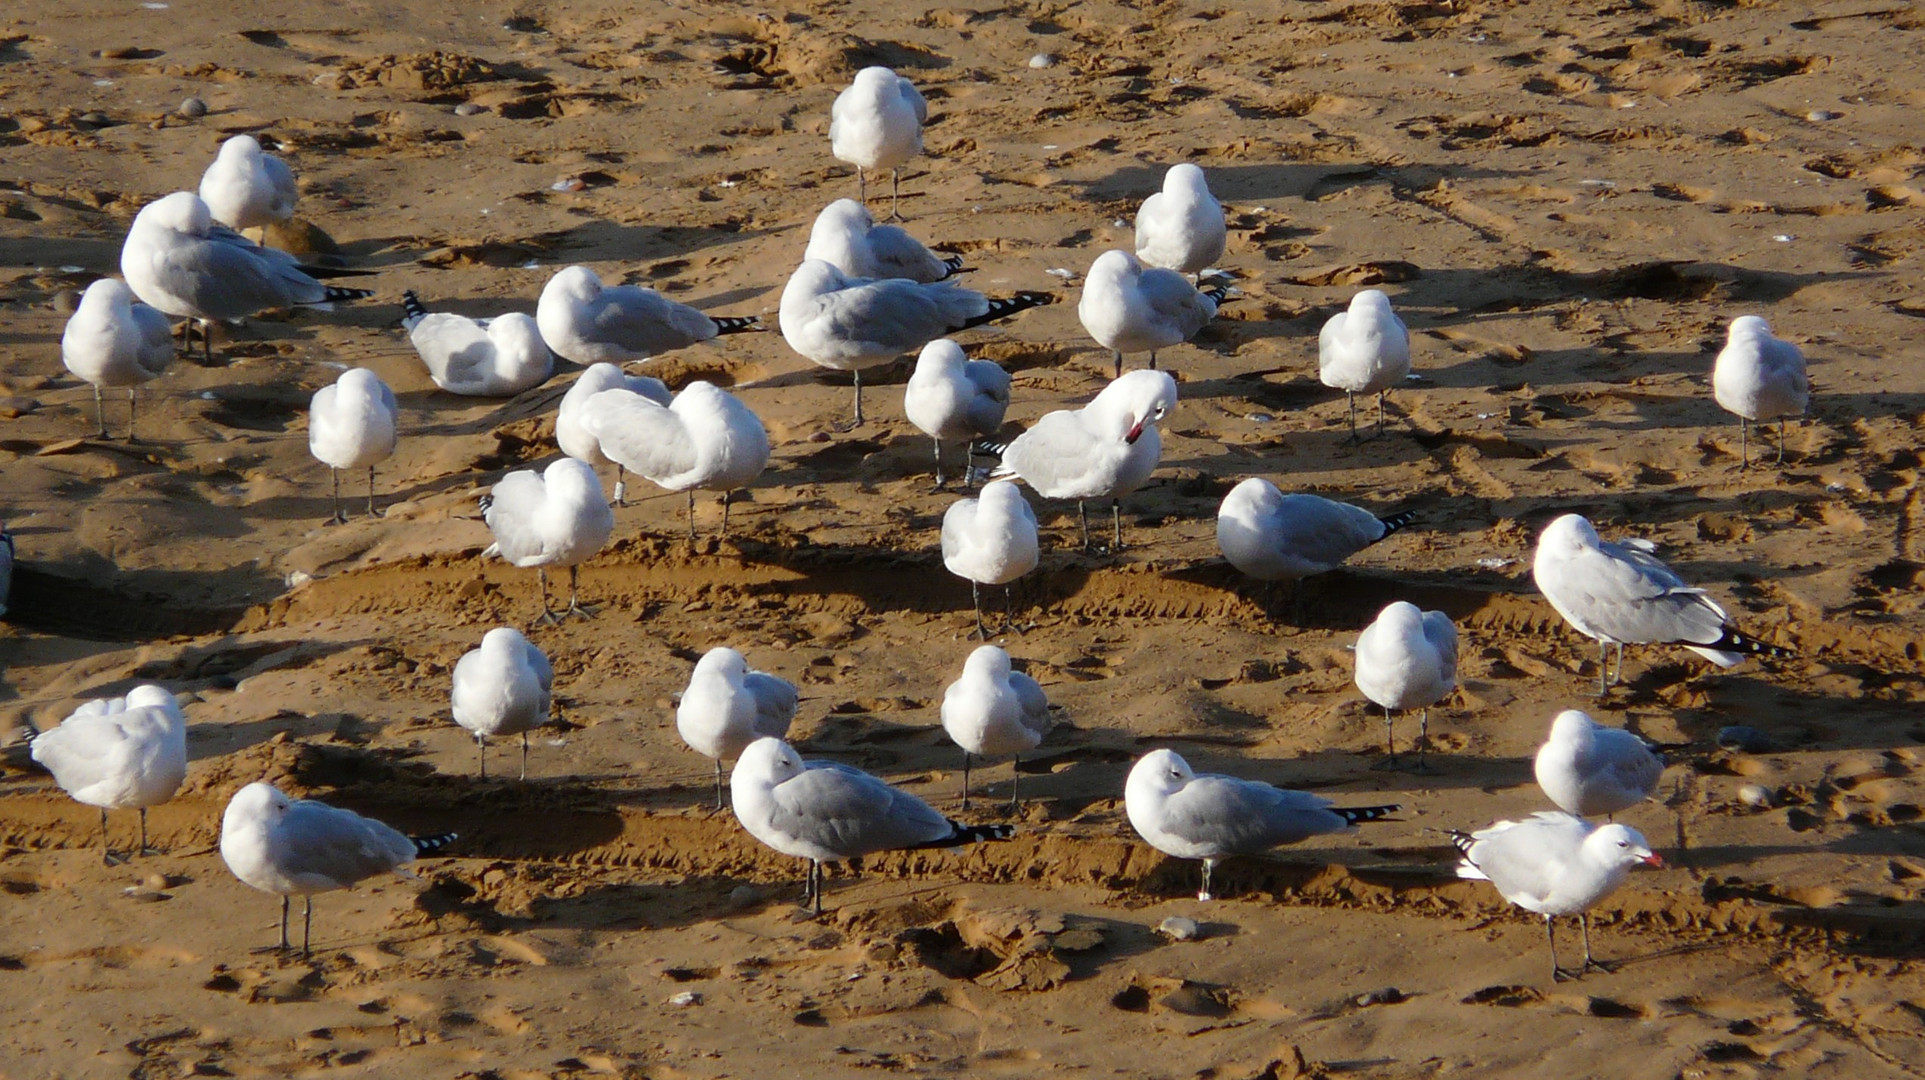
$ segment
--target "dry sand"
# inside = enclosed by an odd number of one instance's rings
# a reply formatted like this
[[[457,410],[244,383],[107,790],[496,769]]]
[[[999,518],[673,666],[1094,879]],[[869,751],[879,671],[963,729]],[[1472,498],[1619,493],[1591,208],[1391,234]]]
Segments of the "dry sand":
[[[12,754],[0,797],[0,1076],[817,1076],[870,1075],[1249,1077],[1914,1075],[1925,1066],[1925,977],[1920,976],[1921,423],[1921,31],[1908,5],[1353,3],[959,4],[914,17],[878,0],[757,7],[631,2],[441,5],[19,2],[0,22],[0,505],[24,564],[0,647],[8,728],[151,678],[191,695],[188,787],[151,817],[163,854],[104,870],[93,817]],[[935,708],[970,647],[967,588],[941,572],[925,441],[899,415],[904,366],[876,379],[869,426],[839,435],[850,384],[790,354],[776,334],[738,336],[657,360],[654,374],[728,382],[769,424],[776,455],[725,543],[680,544],[682,498],[634,482],[613,543],[582,575],[601,618],[532,632],[554,661],[565,720],[537,741],[528,784],[473,781],[474,746],[447,718],[449,667],[488,627],[532,618],[533,576],[482,560],[474,498],[508,468],[550,459],[554,404],[575,370],[511,402],[439,394],[394,326],[404,287],[459,310],[527,309],[554,268],[579,261],[718,312],[768,316],[817,209],[856,184],[827,151],[828,104],[855,68],[876,61],[912,75],[932,101],[928,149],[904,183],[911,229],[972,259],[978,289],[1051,288],[1114,245],[1168,163],[1197,160],[1228,204],[1241,298],[1193,344],[1164,352],[1183,389],[1156,480],[1128,504],[1129,551],[1075,552],[1072,507],[1043,505],[1047,549],[1013,653],[1067,711],[1025,778],[1018,839],[966,853],[878,858],[832,876],[822,921],[794,917],[801,870],[708,809],[708,767],[675,738],[670,700],[699,651],[724,641],[804,687],[798,741],[954,808],[959,775]],[[1441,832],[1540,808],[1526,759],[1559,708],[1588,705],[1594,657],[1528,583],[1535,530],[1574,509],[1614,536],[1647,536],[1751,630],[1800,656],[1721,672],[1678,650],[1633,649],[1626,686],[1593,712],[1674,747],[1660,800],[1625,814],[1671,859],[1600,906],[1596,941],[1620,971],[1549,986],[1540,924],[1451,872]],[[303,186],[301,213],[374,276],[379,300],[225,329],[214,367],[183,361],[142,392],[141,443],[92,440],[92,394],[58,365],[62,296],[107,272],[140,205],[195,183],[222,138],[243,131],[282,145]],[[417,830],[461,830],[454,857],[318,903],[312,962],[252,954],[273,937],[274,900],[236,883],[215,854],[220,807],[240,784],[264,777]],[[1194,871],[1135,842],[1119,807],[1128,762],[1166,744],[1199,766],[1408,808],[1400,820],[1221,870],[1222,901],[1197,904]],[[1215,504],[1247,474],[1420,518],[1295,600],[1244,583],[1215,555]],[[1393,598],[1448,610],[1465,633],[1462,693],[1431,715],[1433,775],[1373,771],[1383,732],[1351,684],[1347,644]],[[1705,385],[1727,319],[1758,312],[1811,355],[1817,393],[1782,466],[1736,470],[1737,430]],[[405,436],[380,478],[386,517],[326,529],[326,471],[306,454],[305,403],[343,364],[372,366],[401,396]],[[1386,287],[1412,328],[1421,381],[1392,395],[1388,436],[1347,446],[1342,397],[1315,382],[1315,330],[1361,285]],[[964,340],[1016,371],[1015,423],[1090,397],[1109,369],[1065,302]],[[1741,722],[1770,734],[1773,753],[1719,751],[1714,733]],[[1202,920],[1203,940],[1167,944],[1153,928],[1172,913]],[[1768,811],[1738,802],[1747,782],[1777,795]],[[1006,793],[1007,763],[976,774]]]

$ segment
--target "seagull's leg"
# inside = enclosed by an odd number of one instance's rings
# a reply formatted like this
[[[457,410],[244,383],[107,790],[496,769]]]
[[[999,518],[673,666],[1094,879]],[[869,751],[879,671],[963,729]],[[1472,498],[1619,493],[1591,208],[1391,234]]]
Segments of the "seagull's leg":
[[[1616,661],[1611,681],[1613,686],[1622,683],[1622,667],[1625,647],[1624,643],[1618,642],[1616,652]]]
[[[1012,811],[1017,809],[1020,805],[1018,793],[1020,754],[1014,755],[1012,766],[1012,785],[1010,807]]]
[[[304,896],[304,924],[302,957],[305,961],[311,954],[310,948],[311,934],[312,900],[311,895]]]
[[[290,944],[288,932],[288,925],[290,906],[290,896],[283,893],[281,909],[280,934],[279,950],[286,953],[290,948]]]
[[[1350,433],[1349,441],[1355,443],[1359,441],[1356,423],[1354,393],[1346,390],[1349,411]]]
[[[1417,761],[1415,772],[1421,774],[1427,771],[1425,763],[1425,753],[1428,741],[1427,734],[1427,717],[1428,709],[1425,707],[1420,710],[1420,733],[1417,746]]]
[[[1599,669],[1599,687],[1598,698],[1607,696],[1609,687],[1608,678],[1608,642],[1600,637],[1599,642],[1600,650]]]
[[[524,731],[521,735],[521,741],[520,780],[525,783],[526,779],[526,770],[528,751],[528,733]]]
[[[1394,743],[1394,735],[1393,710],[1384,705],[1384,716],[1386,747],[1386,756],[1384,760],[1372,767],[1374,769],[1391,770],[1398,768],[1398,760]]]
[[[964,749],[962,773],[963,777],[961,809],[968,810],[970,785],[969,786],[970,755],[968,751]]]
[[[375,466],[370,465],[368,469],[369,484],[368,493],[368,517],[380,516],[377,512],[375,506]]]
[[[822,871],[820,861],[811,860],[811,880],[812,908],[813,914],[819,916],[822,912]]]
[[[1111,550],[1112,554],[1120,552],[1122,548],[1120,521],[1120,498],[1112,498],[1113,535],[1113,545]]]
[[[722,525],[717,537],[726,536],[728,527],[730,506],[733,493],[732,489],[724,492],[721,497],[722,513]]]
[[[549,602],[548,591],[545,571],[545,567],[537,567],[541,609],[541,614],[536,622],[554,625],[559,624],[560,620],[552,611]]]
[[[1113,359],[1114,371],[1113,378],[1120,378],[1122,373],[1123,355],[1120,350],[1113,350]]]
[[[1085,501],[1079,499],[1078,504],[1082,535],[1082,547],[1085,552],[1090,551],[1090,542],[1086,506]]]
[[[1580,917],[1583,934],[1583,942],[1585,954],[1584,965],[1579,972],[1594,970],[1609,973],[1614,970],[1613,966],[1604,962],[1595,960],[1592,954],[1589,935],[1588,912],[1582,912]]]
[[[986,641],[988,637],[982,614],[982,608],[980,598],[980,588],[979,583],[971,579],[972,599],[975,609],[977,628],[975,634],[979,639]]]
[[[145,855],[157,854],[149,848],[147,836],[147,807],[141,807],[138,812],[139,824],[139,846],[136,854]]]
[[[105,439],[108,435],[108,431],[104,418],[104,405],[100,386],[96,385],[93,387],[96,404],[98,426],[97,437]]]
[[[1567,973],[1558,965],[1555,947],[1554,933],[1552,928],[1553,916],[1544,915],[1545,923],[1552,964],[1553,984],[1568,977]]]
[[[1377,412],[1376,429],[1373,437],[1378,437],[1383,434],[1385,423],[1385,412],[1384,408],[1387,391],[1379,391],[1377,397]]]
[[[864,171],[862,167],[858,165],[856,169],[858,178],[858,202],[866,208],[866,179]]]
[[[1156,351],[1151,349],[1149,356],[1149,370],[1153,371],[1157,369]]]
[[[204,366],[212,366],[211,345],[211,320],[201,320],[201,326],[203,349],[203,358]]]
[[[892,212],[888,220],[893,221],[899,221],[904,220],[899,211],[899,167],[891,169],[892,189]]]
[[[332,524],[344,524],[348,522],[348,517],[341,503],[340,496],[340,490],[339,469],[330,468],[334,509],[331,517],[327,523]]]
[[[617,507],[625,507],[625,468],[617,462],[616,469],[616,476],[613,489],[613,498],[610,505]]]
[[[130,444],[140,441],[136,438],[136,420],[137,408],[136,393],[133,387],[127,389],[129,404],[129,428],[127,440]],[[1782,425],[1781,427],[1781,461],[1782,459]]]
[[[1213,898],[1210,887],[1213,867],[1215,860],[1211,858],[1204,858],[1202,862],[1202,882],[1198,897],[1199,901],[1209,901]]]
[[[1788,422],[1787,418],[1780,417],[1780,444],[1776,460],[1776,464],[1782,465],[1784,461]],[[130,413],[130,426],[131,424],[131,411]],[[130,427],[130,439],[131,437],[131,425]],[[132,392],[130,388],[130,396]]]
[[[1748,429],[1749,419],[1741,416],[1741,469],[1748,468]]]
[[[692,487],[687,490],[688,530],[688,541],[691,551],[694,547],[696,538],[695,523],[695,489]]]
[[[103,866],[113,866],[118,864],[111,850],[108,828],[108,810],[103,806],[100,810]]]
[[[1023,632],[1020,626],[1015,623],[1014,616],[1013,584],[1004,586],[1006,606],[1004,632],[1014,632],[1021,636]]]
[[[714,779],[715,783],[715,810],[720,811],[724,808],[723,795],[723,775],[721,758],[716,758],[715,763]]]
[[[479,779],[486,781],[486,751],[485,736],[478,731],[475,736],[478,751],[479,773]]]
[[[941,438],[933,438],[934,447],[935,481],[937,490],[941,490],[944,485],[941,451]]]
[[[579,569],[578,565],[570,565],[569,570],[569,603],[566,613],[574,615],[579,618],[586,620],[598,613],[598,608],[581,604],[578,599],[578,577]],[[546,602],[544,597],[544,606]]]

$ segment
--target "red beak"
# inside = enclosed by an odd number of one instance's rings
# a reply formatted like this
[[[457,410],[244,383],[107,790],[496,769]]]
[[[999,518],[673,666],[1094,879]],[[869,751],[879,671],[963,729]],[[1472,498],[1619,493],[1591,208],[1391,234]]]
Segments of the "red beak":
[[[1144,421],[1138,421],[1129,431],[1126,435],[1125,440],[1127,444],[1133,445],[1138,439],[1143,431]]]
[[[1645,865],[1657,868],[1663,868],[1667,865],[1660,855],[1653,853],[1639,861]]]

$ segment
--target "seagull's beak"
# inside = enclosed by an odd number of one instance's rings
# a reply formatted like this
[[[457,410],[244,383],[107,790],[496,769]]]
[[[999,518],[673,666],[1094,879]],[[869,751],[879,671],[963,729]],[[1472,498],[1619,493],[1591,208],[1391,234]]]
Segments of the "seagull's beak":
[[[1125,440],[1127,444],[1133,445],[1138,439],[1142,433],[1144,426],[1144,421],[1138,420],[1131,428],[1126,435]]]
[[[1639,861],[1643,864],[1655,868],[1665,868],[1666,864],[1662,857],[1656,853],[1650,853]]]

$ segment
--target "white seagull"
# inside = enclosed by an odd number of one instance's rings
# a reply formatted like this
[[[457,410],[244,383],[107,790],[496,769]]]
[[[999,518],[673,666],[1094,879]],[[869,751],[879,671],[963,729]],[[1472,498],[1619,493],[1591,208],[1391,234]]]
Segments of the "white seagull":
[[[510,397],[545,383],[553,372],[553,355],[542,339],[534,317],[515,311],[479,321],[453,312],[428,312],[412,289],[403,293],[403,327],[438,388],[461,396]]]
[[[1234,855],[1256,855],[1282,845],[1297,843],[1311,836],[1346,831],[1356,823],[1380,820],[1402,808],[1396,805],[1337,807],[1321,796],[1218,774],[1195,774],[1184,759],[1171,750],[1159,749],[1147,754],[1134,765],[1125,784],[1125,810],[1132,827],[1153,848],[1171,857],[1203,860],[1200,901],[1211,901],[1211,876],[1217,862]]]
[[[1740,316],[1730,324],[1727,343],[1716,359],[1711,380],[1715,399],[1721,407],[1741,418],[1741,467],[1748,467],[1748,430],[1751,423],[1780,419],[1780,442],[1777,463],[1784,461],[1786,418],[1804,415],[1809,402],[1809,384],[1805,360],[1797,345],[1774,337],[1766,320],[1757,316]]]
[[[762,738],[750,744],[742,753],[730,777],[732,811],[749,834],[780,853],[811,860],[804,902],[821,913],[821,863],[842,861],[881,851],[944,848],[1009,837],[1014,833],[1010,825],[967,825],[947,818],[924,801],[856,768],[828,761],[806,762],[780,738]]]
[[[1622,885],[1633,868],[1641,864],[1661,868],[1665,865],[1637,830],[1618,824],[1595,825],[1565,813],[1545,811],[1521,822],[1503,820],[1477,833],[1450,832],[1451,838],[1464,857],[1456,872],[1460,878],[1490,881],[1507,901],[1544,917],[1552,964],[1553,980],[1581,977],[1586,969],[1610,970],[1591,956],[1587,910]],[[1585,962],[1576,972],[1558,966],[1551,920],[1560,915],[1579,915],[1583,929]]]
[[[591,268],[577,265],[556,272],[545,285],[537,304],[536,321],[541,337],[555,354],[581,365],[642,360],[727,334],[761,329],[755,317],[714,317],[645,287],[629,285],[606,286]]]
[[[993,475],[1019,477],[1043,497],[1077,499],[1085,551],[1090,547],[1086,507],[1087,499],[1107,497],[1112,501],[1113,551],[1122,548],[1119,500],[1144,485],[1161,460],[1161,440],[1157,424],[1175,409],[1178,398],[1176,383],[1168,373],[1142,369],[1116,378],[1082,409],[1052,411],[1003,448],[985,447],[1001,454],[1002,462]]]
[[[1548,601],[1579,632],[1600,642],[1600,697],[1621,678],[1624,644],[1680,644],[1723,668],[1737,665],[1746,653],[1788,657],[1789,651],[1745,637],[1732,626],[1727,612],[1707,596],[1704,589],[1692,587],[1653,554],[1656,545],[1638,538],[1620,543],[1603,542],[1591,522],[1578,514],[1566,514],[1553,521],[1539,536],[1533,564],[1533,579]],[[1605,670],[1609,646],[1618,645],[1615,675]]]
[[[340,469],[368,468],[368,515],[375,516],[375,466],[392,455],[397,445],[397,402],[391,390],[376,374],[364,368],[355,368],[343,373],[334,384],[319,389],[312,398],[309,413],[309,443],[312,456],[330,467],[333,486],[333,523],[346,523],[348,518],[340,499]]]
[[[1355,683],[1368,699],[1385,709],[1387,764],[1396,765],[1392,719],[1393,711],[1420,709],[1420,732],[1417,742],[1417,772],[1425,771],[1424,756],[1427,746],[1427,708],[1447,697],[1456,687],[1458,634],[1449,617],[1440,611],[1422,611],[1415,605],[1402,600],[1389,604],[1361,634],[1355,646]]]
[[[722,534],[726,534],[729,504],[733,491],[748,486],[765,468],[771,451],[767,432],[757,415],[735,396],[705,381],[689,382],[666,407],[641,394],[620,387],[599,392],[582,404],[582,424],[610,460],[667,490],[687,492],[690,542],[695,536],[695,491],[699,489],[723,492]]]
[[[1217,521],[1217,540],[1224,557],[1243,574],[1265,581],[1295,580],[1333,570],[1353,556],[1410,523],[1416,515],[1407,512],[1383,518],[1359,507],[1307,494],[1284,495],[1266,479],[1248,478],[1231,490],[1220,505]]]
[[[215,161],[204,171],[197,194],[207,205],[215,221],[236,230],[267,226],[291,218],[299,195],[295,179],[283,160],[264,152],[259,142],[252,135],[240,134],[223,141]]]
[[[412,838],[374,819],[312,800],[293,800],[270,783],[260,781],[246,785],[235,794],[224,811],[219,845],[222,858],[236,878],[250,887],[282,897],[279,950],[289,950],[287,927],[290,895],[303,895],[305,904],[302,957],[309,955],[313,894],[349,888],[360,881],[384,873],[416,877],[406,866],[418,857],[436,852],[457,838],[455,833]]]
[[[1124,353],[1149,352],[1151,370],[1156,368],[1156,351],[1188,340],[1213,318],[1227,294],[1221,289],[1198,290],[1182,275],[1173,270],[1146,267],[1127,251],[1113,250],[1100,255],[1090,267],[1078,305],[1079,320],[1092,338],[1113,352],[1115,375],[1121,377]]]
[[[1011,756],[1020,767],[1020,753],[1037,748],[1054,723],[1047,696],[1034,679],[1012,668],[1008,652],[994,645],[983,645],[969,654],[960,677],[946,688],[940,711],[943,729],[963,751],[962,806],[968,808],[970,756],[987,757]],[[1012,774],[1011,807],[1018,805],[1016,773]]]
[[[922,128],[927,119],[927,103],[909,79],[897,75],[888,67],[874,66],[859,70],[850,86],[839,93],[831,108],[830,138],[833,157],[856,166],[859,185],[859,202],[866,204],[866,170],[891,169],[893,203],[891,220],[899,220],[899,168],[922,152]]]
[[[67,370],[93,386],[99,425],[98,437],[107,438],[102,387],[126,387],[129,404],[128,441],[135,441],[135,387],[162,374],[174,358],[174,345],[168,316],[136,299],[132,291],[122,280],[102,278],[89,285],[65,327],[61,341],[62,361]]]
[[[1013,605],[1008,585],[1035,568],[1039,560],[1038,530],[1036,517],[1014,481],[998,480],[985,484],[977,498],[963,498],[952,504],[943,515],[940,542],[944,565],[951,572],[970,581],[977,620],[977,633],[985,640],[989,637],[983,622],[979,586],[1000,584],[1006,588],[1006,630],[1013,622]]]
[[[1006,298],[990,298],[950,281],[927,284],[901,278],[871,279],[849,277],[829,262],[812,259],[804,260],[786,283],[779,305],[779,327],[790,349],[822,367],[855,372],[855,425],[862,423],[861,370],[887,363],[946,335],[1055,301],[1053,293],[1023,291]]]
[[[100,808],[104,863],[115,864],[108,838],[107,819],[109,809],[137,808],[140,822],[137,854],[148,854],[146,820],[147,808],[170,801],[184,781],[187,767],[185,718],[173,694],[153,683],[134,687],[124,698],[98,699],[80,706],[58,726],[35,736],[30,743],[30,758],[49,770],[58,785],[78,802]]]
[[[579,375],[561,400],[557,412],[555,432],[559,448],[569,456],[593,466],[612,463],[601,450],[599,440],[585,426],[583,413],[587,400],[603,390],[626,389],[663,406],[671,404],[672,395],[665,383],[657,378],[627,374],[615,363],[602,362],[591,365]],[[625,469],[617,462],[612,504],[617,506],[625,505]]]
[[[723,760],[739,758],[748,745],[761,738],[785,739],[799,705],[796,687],[786,679],[751,669],[742,653],[732,648],[716,646],[699,658],[683,691],[676,712],[676,729],[688,747],[714,760],[716,809],[723,808]]]
[[[546,575],[547,566],[568,566],[571,595],[565,613],[587,618],[595,612],[579,603],[577,591],[579,564],[596,555],[613,531],[614,517],[591,465],[566,457],[549,464],[544,471],[523,470],[508,473],[491,490],[482,505],[483,516],[495,540],[482,556],[498,555],[517,567],[537,567],[542,610],[539,621],[554,623],[560,620],[549,608]]]
[[[1227,233],[1222,204],[1211,194],[1202,169],[1191,163],[1179,163],[1166,171],[1161,191],[1146,199],[1135,218],[1135,251],[1145,264],[1195,276],[1215,263],[1225,252]]]
[[[488,631],[478,648],[467,652],[457,661],[452,674],[451,709],[455,723],[474,735],[478,749],[481,778],[486,779],[486,741],[487,737],[521,734],[521,779],[525,781],[529,731],[547,722],[552,699],[553,669],[546,655],[518,630],[504,627]]]
[[[1541,789],[1559,808],[1579,817],[1609,816],[1649,799],[1655,794],[1664,767],[1662,759],[1638,736],[1621,729],[1602,726],[1582,710],[1564,710],[1554,719],[1548,740],[1539,748],[1534,759],[1534,773]]]
[[[143,302],[168,315],[202,322],[204,356],[211,364],[211,342],[206,325],[215,320],[236,319],[268,309],[321,305],[374,295],[368,290],[324,285],[317,277],[338,275],[343,272],[303,266],[290,255],[257,245],[225,227],[215,225],[206,204],[193,192],[177,192],[150,203],[137,214],[121,251],[121,268],[128,285]]]
[[[941,451],[943,440],[962,440],[971,444],[976,438],[994,435],[1003,424],[1010,399],[1010,375],[992,361],[967,358],[960,346],[945,337],[931,342],[922,349],[904,393],[904,411],[910,422],[934,440],[936,486],[944,486]],[[964,479],[967,486],[971,455],[966,451]]]
[[[1352,441],[1357,439],[1355,400],[1357,394],[1378,394],[1377,433],[1383,430],[1384,393],[1404,380],[1411,370],[1410,342],[1406,326],[1392,310],[1388,296],[1379,290],[1369,289],[1355,294],[1346,311],[1332,316],[1322,328],[1319,339],[1319,379],[1324,385],[1345,391],[1348,402]]]
[[[901,228],[890,225],[877,225],[861,201],[839,199],[829,204],[814,220],[804,258],[830,262],[850,278],[905,278],[924,283],[940,281],[963,272],[964,260],[961,255],[938,255]]]

